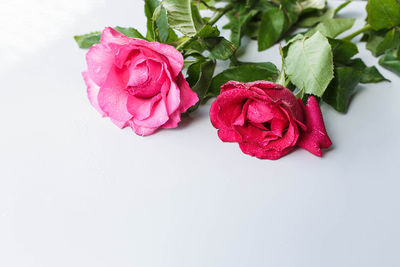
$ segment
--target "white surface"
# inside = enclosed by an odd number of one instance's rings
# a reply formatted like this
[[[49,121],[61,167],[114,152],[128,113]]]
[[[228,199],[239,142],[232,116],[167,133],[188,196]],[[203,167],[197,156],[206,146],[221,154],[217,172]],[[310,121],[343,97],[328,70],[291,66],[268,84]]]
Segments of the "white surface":
[[[141,1],[97,1],[93,0],[65,1],[19,1],[1,1],[0,12],[1,26],[0,153],[0,267],[125,267],[129,266],[142,267],[338,267],[391,267],[400,266],[400,204],[399,186],[400,78],[378,67],[393,82],[360,86],[347,115],[343,116],[324,104],[323,109],[326,125],[334,146],[320,159],[303,150],[298,150],[277,161],[262,161],[242,154],[237,144],[221,143],[208,118],[209,106],[205,106],[182,123],[179,129],[161,131],[147,138],[136,136],[130,129],[120,130],[106,119],[102,119],[88,102],[80,72],[85,69],[84,51],[78,50],[71,35],[101,29],[107,25],[134,26],[144,32],[145,24]],[[243,59],[280,62],[276,47],[264,53],[256,53],[256,44],[251,42]],[[342,13],[361,16],[363,3],[353,3]],[[361,56],[369,65],[377,62],[360,44]]]

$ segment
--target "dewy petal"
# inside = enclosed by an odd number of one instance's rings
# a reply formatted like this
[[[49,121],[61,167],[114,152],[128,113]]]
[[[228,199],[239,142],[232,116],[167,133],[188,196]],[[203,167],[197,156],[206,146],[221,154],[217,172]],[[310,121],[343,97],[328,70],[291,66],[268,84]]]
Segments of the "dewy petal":
[[[183,57],[181,53],[174,47],[169,45],[156,42],[149,42],[145,40],[134,38],[130,38],[122,34],[110,27],[106,27],[103,31],[101,38],[101,43],[107,44],[110,43],[114,43],[123,45],[128,44],[132,44],[149,48],[158,53],[164,56],[166,61],[168,61],[170,66],[171,66],[172,72],[174,78],[178,76],[182,69],[183,65]]]
[[[274,114],[271,103],[267,103],[263,101],[255,100],[250,104],[248,109],[247,118],[251,121],[257,123],[262,123],[267,122],[273,119],[274,115]]]
[[[132,64],[128,67],[130,77],[127,85],[136,87],[146,83],[149,79],[149,69],[146,61],[142,61],[142,62],[136,64]]]
[[[122,129],[128,126],[129,124],[129,122],[127,121],[119,121],[111,118],[111,121],[118,127]]]
[[[128,97],[127,106],[128,110],[132,115],[135,118],[139,120],[143,120],[148,118],[151,114],[152,109],[154,104],[161,100],[161,94],[157,94],[159,95],[149,98],[143,98],[134,96],[130,96]]]
[[[241,113],[236,119],[233,123],[233,125],[239,126],[243,126],[245,123],[248,111],[248,109],[249,105],[253,102],[249,99],[248,99],[243,106]]]
[[[254,156],[260,159],[263,159],[276,160],[284,156],[290,152],[293,148],[294,147],[289,147],[281,151],[271,150],[267,150],[255,144],[244,142],[239,142],[240,148],[242,152],[251,156]]]
[[[302,107],[304,111],[304,123],[307,127],[307,130],[302,132],[298,141],[296,145],[305,149],[317,156],[321,157],[322,153],[321,148],[326,148],[330,147],[332,143],[326,131],[325,126],[323,121],[323,117],[318,103],[316,99],[312,96],[309,96],[306,107],[299,98],[299,102]]]
[[[262,146],[266,136],[267,136],[268,132],[252,125],[253,124],[248,124],[248,125],[244,127],[238,126],[235,127],[236,132],[240,133],[241,139],[245,142],[247,142],[256,144],[260,146]]]
[[[198,96],[197,95],[190,87],[188,83],[185,78],[184,78],[182,73],[179,73],[176,80],[176,83],[180,91],[180,110],[183,114],[187,109],[196,104],[199,100]]]
[[[181,112],[178,110],[176,110],[176,111],[169,115],[169,119],[166,123],[161,126],[161,128],[176,128],[181,120]]]
[[[102,87],[104,83],[108,76],[108,74],[113,65],[114,61],[114,55],[112,51],[108,48],[100,44],[94,44],[89,50],[86,55],[86,59],[88,68],[87,72],[89,77],[100,87]]]
[[[129,125],[136,134],[142,136],[147,136],[153,134],[158,128],[159,127],[150,128],[137,125],[131,120],[130,122],[129,120]]]
[[[166,123],[169,119],[165,103],[161,98],[161,100],[154,104],[153,109],[152,107],[151,115],[147,118],[143,120],[140,120],[136,118],[133,118],[133,122],[135,125],[144,127],[149,128],[157,128],[161,126]]]
[[[110,27],[106,27],[103,31],[101,36],[100,43],[106,45],[112,43],[116,44],[125,45],[130,43],[130,39],[133,39],[126,36],[121,33]]]
[[[285,114],[287,116],[287,120],[289,124],[288,126],[288,130],[283,134],[282,138],[269,142],[266,148],[272,150],[282,151],[289,147],[295,146],[295,145],[298,140],[299,136],[299,132],[296,121],[290,115],[286,110],[282,110]]]
[[[222,140],[220,141],[227,142],[238,142],[242,140],[242,139],[241,135],[234,130],[227,130],[219,129],[218,132],[218,137]]]
[[[170,75],[167,69],[165,69],[165,72],[167,77],[164,83],[161,88],[161,94],[166,104],[168,114],[170,115],[176,111],[179,107],[181,103],[181,93],[176,83],[172,80]]]
[[[128,94],[125,89],[127,77],[127,73],[123,71],[114,66],[113,66],[103,86],[100,88],[98,98],[100,108],[112,119],[117,121],[124,122],[130,120],[132,116],[129,112],[127,108]]]
[[[100,107],[98,101],[98,95],[100,87],[90,79],[87,72],[82,72],[82,75],[87,86],[87,92],[89,100],[93,107],[104,117],[106,116],[106,114]]]
[[[220,94],[221,94],[227,91],[234,89],[245,89],[247,90],[248,88],[245,83],[234,81],[228,81],[228,82],[222,85],[221,88]]]

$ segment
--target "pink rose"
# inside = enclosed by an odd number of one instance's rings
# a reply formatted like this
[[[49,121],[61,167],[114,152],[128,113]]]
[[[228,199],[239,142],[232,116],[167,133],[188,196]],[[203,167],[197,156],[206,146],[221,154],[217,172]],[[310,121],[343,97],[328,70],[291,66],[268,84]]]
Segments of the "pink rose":
[[[332,144],[327,134],[319,106],[315,98],[310,96],[306,107],[300,99],[296,99],[293,93],[280,85],[266,81],[261,81],[245,83],[230,81],[221,87],[221,93],[212,104],[210,111],[210,116],[213,126],[218,129],[218,137],[225,142],[238,142],[242,151],[246,154],[262,159],[278,159],[291,151],[296,146],[301,147],[318,156],[322,156],[321,148],[327,148]]]
[[[100,43],[91,47],[86,56],[88,70],[82,73],[87,86],[87,91],[90,102],[101,115],[110,117],[111,121],[121,128],[129,126],[140,136],[150,135],[159,128],[175,128],[180,121],[182,113],[198,102],[198,97],[191,89],[181,73],[183,65],[183,57],[174,47],[156,42],[152,42],[128,37],[111,28],[105,28],[102,34]]]

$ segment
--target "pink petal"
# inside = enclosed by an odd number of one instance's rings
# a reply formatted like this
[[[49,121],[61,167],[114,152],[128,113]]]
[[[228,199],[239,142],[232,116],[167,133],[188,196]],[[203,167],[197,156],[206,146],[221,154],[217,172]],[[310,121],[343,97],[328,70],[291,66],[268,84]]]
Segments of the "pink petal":
[[[157,94],[159,95],[149,98],[143,98],[134,96],[130,96],[128,97],[127,106],[129,113],[131,113],[133,117],[139,120],[143,120],[148,118],[151,114],[152,109],[155,103],[159,102],[162,98],[161,94]]]
[[[100,87],[91,80],[87,72],[82,72],[82,75],[87,86],[87,92],[89,100],[93,107],[104,117],[106,116],[106,114],[100,107],[98,103],[98,95]]]
[[[128,97],[129,95],[125,89],[127,77],[127,73],[115,67],[112,67],[108,76],[104,84],[100,89],[98,96],[99,106],[111,119],[122,122],[126,122],[132,118],[132,116],[129,112],[127,106]]]
[[[326,148],[330,147],[332,143],[326,131],[325,126],[323,121],[323,117],[318,103],[316,99],[311,95],[308,99],[306,107],[303,103],[299,98],[299,102],[302,107],[304,111],[304,123],[307,127],[307,130],[302,132],[298,141],[296,145],[305,149],[317,156],[321,157],[322,153],[321,148]]]
[[[218,130],[218,137],[222,140],[220,141],[227,142],[237,142],[242,141],[242,139],[241,135],[234,130],[225,130],[222,129]]]
[[[164,56],[166,61],[168,61],[170,66],[171,66],[172,72],[174,78],[178,76],[182,69],[183,65],[183,57],[181,53],[172,46],[166,44],[162,44],[157,42],[149,42],[145,40],[134,38],[129,38],[115,30],[110,27],[106,27],[103,31],[101,38],[101,43],[104,44],[114,43],[123,45],[128,44],[132,44],[149,48],[154,51]]]
[[[248,111],[249,105],[253,102],[249,99],[248,99],[243,106],[241,113],[236,119],[233,123],[233,125],[238,126],[243,126],[245,124],[246,118],[248,114]]]
[[[283,134],[282,138],[280,138],[274,141],[271,141],[266,147],[269,149],[277,150],[278,151],[282,151],[288,147],[296,146],[295,145],[299,137],[299,131],[295,119],[291,117],[291,114],[287,111],[285,109],[281,108],[282,112],[286,115],[288,123],[288,130]]]
[[[176,83],[179,88],[180,92],[180,109],[181,113],[186,112],[187,109],[196,104],[199,100],[197,95],[190,87],[188,83],[185,78],[184,78],[182,73],[179,73],[178,77],[177,75]]]
[[[115,125],[121,129],[122,129],[128,126],[129,125],[129,121],[118,121],[114,119],[111,119],[111,120]]]
[[[171,76],[166,69],[166,74],[168,78],[166,80],[161,88],[161,94],[166,104],[167,110],[169,115],[174,113],[180,107],[181,103],[181,92],[177,85],[174,81],[171,80]],[[181,109],[180,112],[182,112]]]
[[[98,86],[102,87],[104,83],[107,78],[109,72],[113,65],[114,61],[114,55],[112,51],[108,48],[101,44],[97,44],[92,46],[89,50],[86,55],[86,59],[88,68],[87,72],[89,76]]]
[[[106,27],[103,31],[101,36],[100,43],[106,45],[112,43],[123,45],[128,44],[130,43],[132,38],[130,38],[126,36],[121,33],[110,27]]]
[[[127,84],[129,86],[136,87],[144,84],[150,79],[149,75],[149,71],[150,72],[146,61],[142,61],[139,63],[135,64],[131,64],[128,69],[129,71],[129,76],[130,74],[129,80]]]
[[[293,148],[294,147],[289,147],[281,151],[271,150],[267,150],[264,148],[255,144],[243,142],[239,142],[240,148],[242,152],[251,156],[254,156],[260,159],[263,159],[276,160],[284,156],[290,152]]]
[[[137,125],[131,120],[130,122],[129,120],[129,125],[136,134],[142,136],[147,136],[152,134],[159,128],[157,127],[153,128],[149,128]]]
[[[248,89],[248,88],[245,83],[234,81],[230,81],[221,86],[221,88],[220,95],[225,92],[234,89]]]
[[[147,118],[142,120],[136,119],[138,118],[133,118],[133,121],[135,125],[148,128],[157,128],[161,126],[166,123],[169,119],[165,103],[161,98],[161,100],[154,104],[154,105],[151,111],[151,115]]]
[[[268,103],[255,100],[250,104],[248,109],[247,118],[251,121],[257,123],[262,123],[267,122],[271,120],[274,118],[274,114],[271,103]]]
[[[166,123],[161,126],[161,128],[176,128],[181,120],[181,112],[178,110],[176,110],[176,111],[169,115],[169,119]]]

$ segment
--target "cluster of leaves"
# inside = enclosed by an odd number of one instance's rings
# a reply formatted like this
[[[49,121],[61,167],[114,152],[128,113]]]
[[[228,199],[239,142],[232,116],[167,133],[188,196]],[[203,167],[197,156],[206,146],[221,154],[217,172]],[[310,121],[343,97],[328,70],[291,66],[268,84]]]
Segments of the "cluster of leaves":
[[[367,20],[367,24],[364,28],[365,32],[361,40],[366,42],[366,48],[376,57],[382,56],[379,61],[379,64],[400,76],[400,2],[396,0],[369,0],[367,6],[367,11],[368,15]]]
[[[274,80],[293,90],[296,95],[305,99],[311,94],[323,100],[340,112],[346,112],[357,85],[361,83],[374,83],[386,80],[375,67],[367,67],[360,58],[353,58],[358,52],[357,45],[345,39],[337,39],[338,35],[352,28],[355,20],[351,18],[339,18],[335,15],[350,2],[346,2],[335,9],[327,9],[322,2],[315,1],[309,2],[305,1],[299,2],[293,1],[289,3],[305,6],[307,2],[312,7],[300,9],[303,13],[296,17],[296,24],[290,24],[293,27],[306,29],[300,34],[288,36],[286,45],[282,48],[283,66],[280,75],[276,67],[269,65],[267,69],[265,64],[244,64],[240,63],[236,66],[224,71],[215,77],[209,92],[210,96],[218,95],[217,81],[225,81],[235,77],[241,81],[264,79]],[[249,25],[253,19],[260,15],[253,15],[251,1],[241,3],[243,11],[235,9],[236,13],[230,14],[230,23],[225,27],[231,29],[231,41],[240,43],[241,34],[248,32]],[[287,34],[284,30],[278,34],[269,33],[265,36],[260,32],[265,31],[272,31],[279,19],[274,17],[261,27],[269,29],[260,30],[257,37],[259,46],[262,50],[265,44],[274,44]],[[263,12],[262,18],[272,10],[275,16],[279,10],[286,10],[283,5],[288,3],[281,0],[279,7],[272,6]],[[243,19],[247,16],[240,16],[241,12],[253,16],[251,20]],[[262,1],[252,1],[259,5],[270,6]],[[285,11],[284,23],[288,23],[288,12]],[[261,18],[259,23],[263,23]],[[237,63],[236,59],[233,64]]]
[[[147,20],[147,32],[145,36],[132,28],[115,27],[115,29],[130,37],[165,43],[175,46],[184,56],[187,69],[187,80],[192,89],[198,94],[201,104],[220,93],[220,86],[226,82],[232,80],[247,82],[262,80],[276,81],[293,90],[295,94],[305,99],[309,95],[315,95],[341,112],[346,112],[351,98],[357,85],[361,83],[379,82],[385,80],[375,67],[367,67],[361,59],[353,57],[358,53],[357,46],[350,40],[357,32],[344,39],[337,39],[338,35],[352,28],[355,19],[336,17],[337,13],[350,2],[347,2],[335,9],[327,9],[325,0],[144,0]],[[371,13],[378,0],[370,0],[368,20],[371,26],[365,34],[369,44],[378,42],[378,38],[384,39],[378,47],[387,54],[381,59],[381,65],[400,71],[399,49],[392,44],[398,43],[399,33],[400,13],[390,13],[388,19],[395,15],[399,15],[388,22],[377,15]],[[281,50],[283,68],[279,71],[271,62],[256,63],[239,61],[235,55],[244,35],[257,40],[259,50],[265,50],[286,37],[287,42]],[[87,48],[100,41],[100,33],[97,32],[74,37],[81,48]],[[230,40],[225,39],[214,24],[225,14],[229,22],[223,27],[230,30]],[[216,60],[230,60],[231,67],[214,76]],[[205,8],[214,12],[212,17],[202,17],[199,10]],[[294,35],[291,34],[298,28],[304,29],[302,33]],[[396,2],[398,0],[380,0],[379,1]]]
[[[303,34],[299,34],[290,39],[283,48],[284,65],[287,78],[285,78],[289,88],[297,88],[296,94],[301,97],[306,97],[309,95],[314,95],[321,98],[338,111],[343,113],[347,112],[350,101],[355,91],[356,87],[359,83],[374,83],[386,80],[375,67],[367,67],[363,61],[359,58],[353,58],[358,52],[357,46],[353,43],[345,39],[336,39],[337,36],[352,27],[354,20],[350,19],[333,18],[333,19],[324,20]]]

